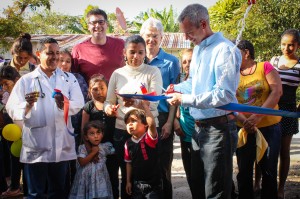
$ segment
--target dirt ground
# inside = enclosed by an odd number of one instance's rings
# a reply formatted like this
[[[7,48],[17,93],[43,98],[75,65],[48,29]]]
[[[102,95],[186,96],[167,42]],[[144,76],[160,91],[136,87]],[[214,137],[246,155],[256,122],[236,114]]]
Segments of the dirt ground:
[[[291,148],[291,163],[289,175],[286,184],[285,199],[300,199],[300,133],[293,137]],[[174,144],[174,158],[172,166],[172,173],[173,193],[174,199],[192,199],[191,195],[186,179],[185,173],[183,167],[181,158],[180,145],[178,137],[176,137]],[[234,156],[234,180],[236,180],[236,176],[238,169],[235,161],[236,159]],[[14,197],[20,199],[24,197]]]
[[[288,178],[286,183],[285,194],[285,199],[300,199],[300,132],[298,135],[294,136],[292,141],[291,150],[291,164]],[[188,199],[192,198],[186,179],[184,170],[182,164],[180,150],[180,143],[177,137],[174,144],[174,158],[172,166],[172,173],[173,193],[174,199]],[[234,180],[236,180],[236,176],[238,170],[236,162],[236,158],[234,156]]]

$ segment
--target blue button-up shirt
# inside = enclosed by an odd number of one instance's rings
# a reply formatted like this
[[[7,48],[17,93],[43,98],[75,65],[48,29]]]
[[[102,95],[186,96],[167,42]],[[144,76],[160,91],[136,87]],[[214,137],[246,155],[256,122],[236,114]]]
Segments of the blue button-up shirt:
[[[166,89],[171,84],[175,84],[179,75],[180,71],[180,69],[179,60],[174,56],[163,51],[165,50],[161,49],[160,49],[158,54],[157,55],[149,64],[149,65],[156,66],[160,69],[162,77],[163,83],[163,88]],[[166,100],[160,100],[158,107],[158,111],[161,112],[169,112],[169,108],[168,104]]]
[[[190,67],[190,75],[188,80],[179,84],[174,86],[174,90],[184,93],[182,96],[182,106],[190,107],[190,114],[195,120],[210,118],[220,116],[226,114],[227,111],[216,109],[216,107],[231,103],[237,103],[236,92],[239,81],[239,74],[241,62],[241,54],[239,49],[231,42],[223,37],[222,33],[215,33],[204,40],[198,45],[196,45],[193,51],[192,60]]]

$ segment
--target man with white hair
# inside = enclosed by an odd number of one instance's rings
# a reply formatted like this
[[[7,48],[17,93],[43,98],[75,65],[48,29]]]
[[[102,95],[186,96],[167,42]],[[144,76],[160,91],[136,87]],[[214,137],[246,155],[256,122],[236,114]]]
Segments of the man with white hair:
[[[160,46],[162,41],[163,33],[163,27],[162,23],[158,20],[153,18],[148,18],[143,24],[140,31],[140,34],[144,39],[146,43],[146,49],[147,57],[149,60],[148,64],[160,69],[163,81],[163,86],[165,89],[171,84],[177,83],[180,71],[179,60],[174,56],[165,52]],[[160,139],[160,160],[162,169],[164,198],[168,199],[172,198],[171,167],[173,159],[173,143],[174,137],[173,122],[174,120],[176,107],[169,106],[166,100],[160,100],[158,107],[159,114],[158,118],[159,122],[159,127],[158,131]]]
[[[202,175],[199,182],[198,187],[199,191],[205,190],[205,195],[197,198],[214,198],[231,199],[232,172],[233,168],[232,162],[232,158],[236,142],[235,136],[237,132],[237,128],[235,124],[235,117],[232,111],[228,111],[217,109],[217,107],[231,103],[237,103],[236,92],[239,81],[241,58],[240,50],[236,48],[232,42],[224,38],[221,32],[215,33],[211,30],[207,8],[199,4],[191,4],[186,7],[178,17],[180,29],[191,42],[195,45],[190,66],[190,76],[188,80],[177,85],[169,86],[168,92],[176,91],[182,93],[173,93],[169,95],[173,97],[167,101],[172,105],[176,106],[180,105],[186,107],[190,107],[190,114],[195,120],[195,130],[192,138],[193,149],[197,151],[202,165],[192,170],[191,176],[195,176],[195,172]]]

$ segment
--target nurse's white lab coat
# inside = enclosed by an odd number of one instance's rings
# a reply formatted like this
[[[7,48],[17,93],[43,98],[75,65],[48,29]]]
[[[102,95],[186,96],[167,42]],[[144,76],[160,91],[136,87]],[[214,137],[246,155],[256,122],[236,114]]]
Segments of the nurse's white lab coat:
[[[52,98],[53,89],[46,77],[39,67],[33,71],[21,77],[14,87],[6,105],[7,112],[14,121],[22,121],[23,125],[22,130],[22,140],[23,144],[21,150],[20,161],[24,163],[49,162],[58,162],[76,159],[75,142],[74,137],[68,132],[73,132],[73,128],[71,122],[71,116],[77,113],[84,105],[84,99],[80,88],[75,76],[70,73],[66,73],[57,68],[55,72],[56,74],[56,81],[55,88],[61,90],[63,95],[69,99],[69,110],[67,127],[64,118],[64,114],[63,110],[59,109],[56,104],[54,98]],[[25,116],[25,109],[26,105],[25,94],[32,92],[37,90],[45,94],[44,98],[40,97],[29,112]]]

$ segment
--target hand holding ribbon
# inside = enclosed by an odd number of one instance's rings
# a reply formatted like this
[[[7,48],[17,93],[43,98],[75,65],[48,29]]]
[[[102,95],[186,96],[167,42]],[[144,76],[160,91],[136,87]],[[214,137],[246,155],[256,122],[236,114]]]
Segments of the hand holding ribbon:
[[[64,118],[67,130],[70,135],[75,136],[77,135],[69,131],[69,129],[67,127],[68,120],[69,106],[69,99],[63,95],[59,89],[54,89],[54,92],[52,94],[52,98],[54,98],[57,106],[59,109],[64,110]]]

